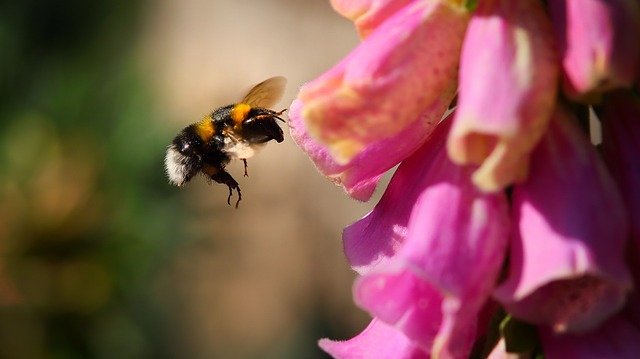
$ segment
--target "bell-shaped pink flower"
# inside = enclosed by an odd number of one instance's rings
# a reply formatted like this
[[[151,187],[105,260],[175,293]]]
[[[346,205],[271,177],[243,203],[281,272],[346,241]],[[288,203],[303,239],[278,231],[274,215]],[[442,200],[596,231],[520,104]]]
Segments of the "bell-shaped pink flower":
[[[365,201],[369,199],[382,175],[417,150],[429,137],[449,105],[453,94],[438,99],[415,121],[398,134],[377,142],[368,145],[354,158],[346,165],[338,164],[330,154],[328,149],[310,136],[300,115],[302,101],[297,99],[291,104],[289,112],[289,123],[291,136],[296,143],[311,159],[319,171],[334,183],[343,187],[350,196],[358,200]]]
[[[369,325],[361,334],[347,341],[336,341],[325,339],[319,340],[319,346],[334,358],[339,359],[428,359],[432,357],[412,341],[406,337],[403,333],[379,320],[374,319]]]
[[[300,91],[298,97],[302,102],[300,113],[309,134],[320,143],[325,144],[336,162],[343,165],[351,161],[368,146],[398,134],[418,120],[425,111],[444,98],[453,98],[455,92],[458,62],[463,36],[469,17],[467,10],[452,0],[421,0],[410,3],[390,17],[372,33],[349,55],[333,68],[318,78],[306,84]],[[435,124],[421,123],[426,128]]]
[[[636,0],[556,0],[548,2],[551,18],[553,22],[563,69],[563,86],[565,93],[574,98],[583,97],[595,92],[599,92],[622,86],[629,87],[636,77],[640,58],[640,3]]]
[[[381,201],[368,216],[345,230],[345,251],[352,265],[365,274],[357,280],[354,290],[356,302],[381,320],[394,326],[434,356],[445,358],[459,357],[468,354],[475,339],[478,315],[490,296],[504,259],[509,229],[506,197],[503,193],[483,194],[471,182],[471,169],[455,165],[447,158],[445,142],[450,121],[446,120],[435,131],[430,141],[400,165]]]
[[[387,19],[395,13],[414,0],[331,0],[331,4],[336,11],[345,17],[353,21],[361,37],[365,38],[374,30]]]
[[[559,105],[546,135],[533,153],[531,167],[532,174],[526,182],[514,187],[512,199],[512,219],[514,224],[508,278],[496,291],[495,296],[509,313],[524,320],[552,327],[557,332],[581,332],[594,328],[622,308],[631,286],[631,278],[625,263],[625,252],[629,231],[627,216],[621,196],[595,149],[579,128],[574,117]]]
[[[530,153],[544,133],[556,99],[558,67],[551,24],[539,0],[494,0],[480,1],[466,32],[462,53],[459,78],[460,87],[458,104],[454,126],[450,135],[448,146],[449,154],[456,164],[482,164],[474,175],[474,183],[484,190],[491,191],[499,190],[512,183],[526,178]]]

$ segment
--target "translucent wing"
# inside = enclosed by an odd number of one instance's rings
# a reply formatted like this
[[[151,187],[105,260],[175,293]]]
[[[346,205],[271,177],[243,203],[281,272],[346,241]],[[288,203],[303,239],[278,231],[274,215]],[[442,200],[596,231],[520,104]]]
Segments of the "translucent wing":
[[[253,107],[270,108],[276,104],[281,98],[285,89],[286,81],[285,77],[277,76],[268,79],[254,86],[241,102]]]

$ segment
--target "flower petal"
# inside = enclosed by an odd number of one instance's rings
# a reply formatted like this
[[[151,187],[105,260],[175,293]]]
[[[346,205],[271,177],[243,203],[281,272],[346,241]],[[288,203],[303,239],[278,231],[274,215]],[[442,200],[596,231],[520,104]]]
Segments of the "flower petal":
[[[365,274],[375,267],[393,257],[406,237],[409,219],[413,206],[425,185],[418,180],[423,178],[434,160],[439,148],[445,140],[451,123],[451,115],[442,122],[426,144],[410,158],[403,162],[394,175],[388,187],[376,207],[362,219],[347,227],[343,233],[343,239],[345,254],[352,268],[361,274]],[[379,158],[384,158],[383,153],[378,153]]]
[[[374,318],[373,320],[365,330],[357,336],[347,341],[334,341],[322,338],[319,342],[319,346],[333,357],[337,359],[386,359],[390,358],[399,359],[429,359],[430,355],[417,346],[402,333],[396,329]]]
[[[456,357],[467,354],[475,338],[478,314],[489,297],[498,275],[505,253],[508,230],[507,204],[505,194],[483,194],[470,182],[471,169],[454,165],[446,155],[445,140],[450,121],[446,120],[434,132],[432,140],[401,164],[379,204],[368,218],[345,230],[345,248],[353,266],[355,259],[374,258],[379,262],[366,267],[364,276],[357,281],[354,289],[356,302],[375,316],[399,329],[437,357]],[[380,230],[374,246],[380,248],[376,256],[370,256],[369,248],[361,258],[358,252],[366,247],[364,233],[373,234]],[[387,257],[396,251],[392,232],[395,226],[406,226],[404,241],[393,257]],[[372,216],[377,216],[377,220],[371,220]]]
[[[289,121],[291,136],[298,146],[307,153],[320,172],[338,185],[342,186],[349,195],[358,200],[365,201],[370,198],[379,180],[383,174],[413,153],[427,140],[445,112],[453,97],[453,93],[436,101],[420,117],[401,132],[388,138],[367,145],[355,158],[345,165],[338,164],[331,156],[328,149],[319,143],[308,134],[300,114],[302,101],[297,99],[291,104],[289,114]]]
[[[629,227],[621,196],[594,148],[578,127],[574,117],[560,106],[554,115],[550,128],[532,156],[531,175],[525,183],[515,186],[512,199],[513,207],[514,238],[511,245],[510,272],[504,284],[497,289],[495,295],[513,315],[533,323],[550,325],[557,331],[579,332],[591,329],[620,309],[631,286],[631,281],[624,259]]]
[[[353,21],[361,37],[365,38],[374,30],[387,19],[408,4],[415,0],[330,0],[334,9],[343,16]]]
[[[526,178],[530,153],[545,131],[556,97],[558,69],[551,26],[539,0],[497,0],[481,2],[469,24],[463,46],[459,77],[460,91],[454,126],[450,135],[448,147],[450,157],[458,164],[482,164],[474,175],[474,183],[484,190],[491,191],[499,190],[512,183]]]
[[[549,330],[540,329],[540,336],[545,356],[546,359],[601,359],[605,358],[626,359],[637,359],[640,352],[640,331],[630,323],[619,316],[616,316],[600,326],[597,330],[581,335],[569,334],[559,335]]]
[[[327,145],[332,156],[338,164],[347,164],[368,145],[393,136],[403,131],[432,105],[455,92],[458,59],[463,35],[469,16],[468,12],[462,7],[445,0],[416,1],[399,11],[386,21],[347,57],[332,69],[302,88],[298,95],[303,104],[300,112],[310,135],[319,142]]]
[[[549,2],[549,8],[556,35],[564,72],[563,86],[566,93],[574,98],[588,95],[593,92],[599,92],[622,86],[630,86],[636,75],[638,62],[640,58],[640,43],[637,38],[640,33],[640,8],[637,0],[558,0]]]

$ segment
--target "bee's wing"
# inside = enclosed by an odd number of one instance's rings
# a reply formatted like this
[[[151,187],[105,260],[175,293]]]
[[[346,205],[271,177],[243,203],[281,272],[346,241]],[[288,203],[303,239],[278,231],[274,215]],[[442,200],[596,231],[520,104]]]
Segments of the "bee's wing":
[[[254,86],[241,102],[253,107],[270,108],[276,104],[281,98],[284,92],[286,80],[283,76],[276,76],[268,79]]]

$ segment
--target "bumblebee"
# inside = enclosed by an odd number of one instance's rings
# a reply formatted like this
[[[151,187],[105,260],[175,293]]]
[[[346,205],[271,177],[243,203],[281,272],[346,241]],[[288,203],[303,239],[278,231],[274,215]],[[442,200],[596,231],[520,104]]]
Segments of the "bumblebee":
[[[229,205],[233,190],[237,191],[238,198],[235,205],[236,209],[242,197],[238,182],[224,169],[231,160],[242,160],[244,164],[244,175],[247,176],[247,159],[253,156],[260,147],[272,140],[279,143],[284,140],[283,132],[276,120],[284,122],[281,116],[287,109],[277,112],[270,109],[282,96],[286,82],[284,77],[272,77],[253,87],[240,103],[218,108],[198,122],[190,125],[181,130],[168,147],[164,164],[170,183],[177,186],[183,186],[200,172],[208,179],[227,186],[229,190],[227,201]]]

